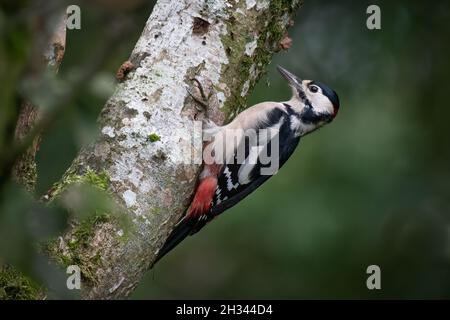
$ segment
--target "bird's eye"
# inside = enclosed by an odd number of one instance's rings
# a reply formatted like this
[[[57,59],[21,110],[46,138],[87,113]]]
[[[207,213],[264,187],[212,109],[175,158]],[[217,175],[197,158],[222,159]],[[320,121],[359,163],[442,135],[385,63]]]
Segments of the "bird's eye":
[[[313,85],[312,84],[309,88],[311,92],[315,93],[319,91],[317,90],[319,90],[317,86]]]

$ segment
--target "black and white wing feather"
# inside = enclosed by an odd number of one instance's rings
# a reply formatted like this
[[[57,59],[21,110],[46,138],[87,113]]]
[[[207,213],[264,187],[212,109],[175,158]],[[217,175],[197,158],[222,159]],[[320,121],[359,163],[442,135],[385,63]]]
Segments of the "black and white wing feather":
[[[245,150],[245,163],[238,164],[236,151],[233,163],[225,163],[218,179],[218,184],[216,189],[210,214],[211,218],[221,213],[227,209],[233,206],[256,189],[274,174],[262,174],[261,169],[271,167],[272,162],[262,161],[259,156],[256,161],[249,161],[249,156],[256,146],[246,139]],[[292,130],[292,126],[296,124],[297,116],[289,105],[284,108],[275,108],[270,111],[266,121],[260,123],[257,129],[267,129],[276,128],[278,133],[270,139],[260,139],[260,137],[255,141],[261,149],[260,155],[267,155],[267,159],[276,158],[271,154],[272,144],[277,142],[273,139],[278,139],[278,147],[274,151],[279,153],[278,162],[278,168],[281,168],[296,148],[300,139],[298,134],[296,134],[296,130]]]

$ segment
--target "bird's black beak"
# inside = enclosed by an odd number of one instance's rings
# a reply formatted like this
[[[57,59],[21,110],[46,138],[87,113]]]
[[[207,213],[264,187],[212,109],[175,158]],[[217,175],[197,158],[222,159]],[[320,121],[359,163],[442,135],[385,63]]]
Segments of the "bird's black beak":
[[[277,66],[277,69],[281,74],[291,85],[295,87],[300,88],[302,87],[302,80],[287,70],[281,67],[282,66]]]

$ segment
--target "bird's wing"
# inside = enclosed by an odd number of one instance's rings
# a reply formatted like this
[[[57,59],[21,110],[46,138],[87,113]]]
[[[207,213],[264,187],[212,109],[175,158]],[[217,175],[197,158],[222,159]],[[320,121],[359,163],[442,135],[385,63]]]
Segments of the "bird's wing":
[[[259,157],[251,165],[248,160],[251,152],[247,146],[245,151],[246,157],[246,161],[240,164],[234,161],[234,163],[224,164],[222,171],[218,178],[218,183],[216,189],[210,214],[211,218],[221,213],[227,209],[233,206],[248,195],[276,173],[277,169],[281,168],[296,148],[300,139],[290,127],[292,120],[291,115],[283,110],[279,109],[274,109],[266,121],[259,126],[259,129],[269,129],[275,127],[278,123],[277,134],[269,141],[257,141],[258,146],[262,147],[260,155],[267,155],[267,159],[262,159]],[[272,165],[276,166],[276,170],[267,170]],[[276,159],[278,163],[273,163],[270,159]],[[271,152],[278,152],[278,155],[272,155]],[[278,139],[278,144],[277,146],[274,139]],[[271,151],[274,143],[273,151]]]
[[[169,236],[162,248],[158,253],[155,263],[176,246],[185,238],[189,235],[194,234],[204,227],[209,221],[227,209],[233,206],[248,195],[267,180],[281,168],[296,148],[300,139],[290,125],[293,123],[295,115],[282,109],[276,108],[269,115],[266,121],[262,122],[256,129],[264,129],[277,128],[277,134],[270,139],[266,139],[258,137],[255,142],[257,146],[262,147],[261,152],[257,153],[258,157],[252,161],[248,158],[252,153],[252,146],[247,139],[245,146],[245,155],[244,159],[249,160],[242,163],[233,162],[224,164],[218,177],[215,192],[212,201],[211,209],[203,214],[194,217],[186,215],[181,219]],[[272,160],[279,162],[275,164],[276,170],[269,174],[260,170],[269,168],[274,164]],[[234,160],[238,155],[238,146],[234,151]],[[273,145],[274,152],[278,152],[278,155],[270,153]],[[266,155],[265,159],[261,158]]]

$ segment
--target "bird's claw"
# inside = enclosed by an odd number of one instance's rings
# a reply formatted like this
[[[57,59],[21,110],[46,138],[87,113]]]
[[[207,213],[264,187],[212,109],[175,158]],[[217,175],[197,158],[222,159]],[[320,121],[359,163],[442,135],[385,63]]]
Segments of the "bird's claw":
[[[202,99],[198,98],[195,94],[194,95],[190,89],[186,89],[188,93],[195,102],[203,108],[201,109],[196,107],[198,111],[207,111],[209,107],[208,102],[209,104],[209,100],[211,97],[212,93],[210,92],[208,96],[206,95],[204,90],[203,87],[198,79],[192,77],[191,81],[195,83],[200,93]]]

